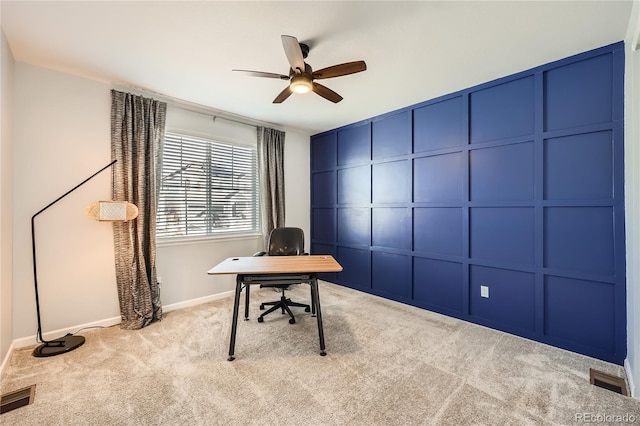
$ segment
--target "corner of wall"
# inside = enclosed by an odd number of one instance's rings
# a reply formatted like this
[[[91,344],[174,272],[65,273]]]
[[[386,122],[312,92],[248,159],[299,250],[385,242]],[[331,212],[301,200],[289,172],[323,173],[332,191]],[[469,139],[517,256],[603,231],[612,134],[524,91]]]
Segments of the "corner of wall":
[[[628,358],[624,360],[624,367],[627,379],[627,383],[629,388],[629,392],[632,397],[638,399],[639,399],[637,394],[636,393],[635,383],[630,364]]]
[[[0,359],[6,360],[11,352],[13,336],[13,313],[12,300],[13,274],[12,270],[13,258],[13,232],[12,228],[13,216],[12,210],[13,188],[13,119],[14,79],[15,61],[3,30],[0,28],[1,75],[0,102],[0,325]],[[1,367],[4,368],[4,360]]]
[[[640,399],[635,389],[635,383],[640,383],[640,327],[635,325],[640,323],[640,269],[634,261],[640,250],[640,200],[637,195],[640,188],[640,148],[638,144],[640,137],[640,79],[638,75],[640,71],[640,3],[634,1],[625,40],[626,45],[625,74],[625,200],[627,260],[626,265],[627,319],[627,358],[623,361],[631,394],[635,398]]]

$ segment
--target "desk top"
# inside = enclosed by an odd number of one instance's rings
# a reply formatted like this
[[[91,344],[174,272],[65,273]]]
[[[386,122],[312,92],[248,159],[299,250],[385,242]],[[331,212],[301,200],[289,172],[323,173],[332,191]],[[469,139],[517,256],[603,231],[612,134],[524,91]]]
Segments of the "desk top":
[[[296,273],[339,272],[344,268],[330,255],[309,255],[307,256],[267,256],[245,257],[234,257],[226,259],[208,271],[209,275],[218,274],[273,274]]]

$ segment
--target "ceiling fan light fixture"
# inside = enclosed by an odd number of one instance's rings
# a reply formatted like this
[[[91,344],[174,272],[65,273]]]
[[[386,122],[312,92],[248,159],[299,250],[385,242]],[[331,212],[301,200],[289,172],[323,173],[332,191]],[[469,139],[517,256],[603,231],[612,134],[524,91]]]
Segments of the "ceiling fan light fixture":
[[[290,85],[290,89],[296,93],[307,93],[311,91],[313,87],[311,79],[304,75],[294,75],[291,79]]]
[[[304,62],[309,51],[309,46],[299,42],[294,36],[282,35],[281,38],[286,57],[289,63],[288,74],[234,69],[233,71],[243,72],[256,77],[274,78],[290,82],[273,100],[273,104],[279,104],[287,99],[294,93],[305,93],[312,92],[333,103],[337,103],[344,99],[340,95],[322,84],[316,83],[315,80],[332,78],[349,75],[361,72],[367,69],[366,63],[362,60],[343,63],[327,67],[314,71],[311,66]]]

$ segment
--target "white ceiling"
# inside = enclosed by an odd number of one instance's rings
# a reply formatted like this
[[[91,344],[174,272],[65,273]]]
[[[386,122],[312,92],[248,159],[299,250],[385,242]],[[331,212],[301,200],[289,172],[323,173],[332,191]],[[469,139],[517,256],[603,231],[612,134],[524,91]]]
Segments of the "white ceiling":
[[[142,89],[280,126],[305,129],[315,133],[368,118],[624,39],[633,1],[503,1],[321,2],[299,1],[274,2],[168,1],[71,1],[4,1],[0,3],[2,26],[16,61]],[[342,95],[344,101],[334,104],[314,94],[294,94],[282,104],[273,104],[272,100],[286,85],[286,81],[252,77],[232,72],[236,68],[288,74],[288,65],[280,39],[281,34],[292,35],[311,46],[307,62],[315,69],[353,60],[365,60],[369,69],[363,73],[323,80],[323,84]]]

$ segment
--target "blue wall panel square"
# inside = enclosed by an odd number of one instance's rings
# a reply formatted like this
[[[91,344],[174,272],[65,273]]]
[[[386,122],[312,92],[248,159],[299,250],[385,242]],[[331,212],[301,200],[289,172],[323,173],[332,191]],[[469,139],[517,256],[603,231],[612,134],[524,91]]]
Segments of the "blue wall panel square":
[[[534,129],[534,79],[532,75],[512,81],[501,84],[471,93],[470,104],[470,122],[471,142],[474,143],[532,134]]]
[[[550,200],[567,199],[613,199],[613,136],[611,131],[602,131],[550,139],[545,141],[544,170],[545,198]]]
[[[336,174],[333,170],[328,172],[312,173],[312,204],[315,206],[333,206],[336,202]]]
[[[372,289],[397,297],[411,298],[411,290],[412,286],[411,281],[411,259],[409,256],[380,252],[372,252]]]
[[[371,158],[371,128],[370,124],[366,124],[353,127],[349,127],[338,131],[337,141],[338,147],[338,157],[337,161],[338,165],[344,165],[369,161]]]
[[[411,250],[411,210],[407,208],[373,208],[372,213],[372,245],[377,246]]]
[[[471,257],[481,259],[503,261],[526,266],[534,266],[534,208],[526,207],[493,207],[491,208],[472,208],[470,214],[470,237]]]
[[[464,133],[464,123],[465,115],[463,109],[462,97],[456,97],[451,99],[433,104],[414,109],[413,116],[414,152],[421,152],[451,147],[461,146],[467,143]]]
[[[331,168],[336,166],[336,139],[337,141],[336,132],[332,132],[318,136],[314,136],[311,138],[312,170],[322,170]]]
[[[411,166],[408,160],[390,162],[373,164],[373,203],[387,203],[410,202],[411,192]]]
[[[336,253],[335,252],[335,247],[332,245],[322,244],[318,243],[315,243],[311,244],[310,254],[313,255],[330,255],[335,257]]]
[[[341,169],[338,170],[338,203],[344,204],[349,203],[371,203],[371,167],[367,165]]]
[[[470,192],[472,201],[497,201],[534,200],[534,149],[533,142],[527,142],[496,147],[474,150],[470,152]]]
[[[546,130],[562,129],[584,125],[608,122],[612,120],[613,90],[613,54],[606,54],[550,70],[545,73],[545,104],[544,113]]]
[[[370,208],[339,208],[337,214],[337,242],[370,246],[371,242],[370,231],[371,225]]]
[[[461,312],[463,307],[463,275],[462,264],[457,263],[417,257],[413,258],[413,297],[415,301],[438,306],[444,308]]]
[[[335,209],[327,208],[312,208],[313,222],[312,234],[314,240],[331,241],[335,241]]]
[[[346,283],[352,287],[358,288],[371,289],[371,252],[367,249],[356,249],[337,246],[336,260],[343,267],[343,271],[337,273],[338,279]]]
[[[409,111],[400,112],[383,118],[372,123],[372,135],[373,159],[382,159],[411,153],[411,124]]]
[[[510,328],[515,327],[532,332],[535,328],[535,275],[531,273],[472,265],[470,265],[470,311],[471,315],[493,321]],[[489,298],[481,297],[481,286],[489,287]]]
[[[615,305],[614,286],[610,284],[562,277],[547,276],[545,280],[545,297],[544,325],[545,335],[561,338],[566,340],[612,352],[615,348]]]
[[[449,255],[461,256],[463,248],[462,213],[462,208],[414,208],[413,238],[414,248],[415,251]]]
[[[419,158],[414,159],[414,192],[413,196],[414,202],[439,202],[462,201],[463,195],[463,186],[466,166],[463,154],[458,152],[449,154],[432,156]]]
[[[614,243],[613,239],[614,221],[613,207],[549,207],[545,209],[544,250],[545,267],[563,269],[575,271],[614,275]]]

